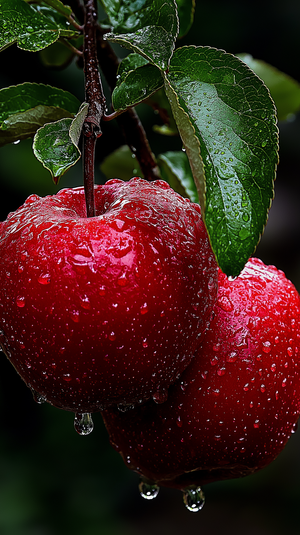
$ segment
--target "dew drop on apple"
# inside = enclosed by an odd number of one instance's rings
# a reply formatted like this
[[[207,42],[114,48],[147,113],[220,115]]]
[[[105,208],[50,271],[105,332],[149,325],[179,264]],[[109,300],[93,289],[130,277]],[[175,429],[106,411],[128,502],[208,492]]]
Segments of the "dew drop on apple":
[[[151,500],[157,497],[158,494],[160,489],[159,486],[152,482],[142,479],[141,480],[139,484],[139,490],[140,494],[144,499]]]
[[[74,427],[78,434],[82,435],[82,436],[90,434],[93,430],[94,426],[92,418],[91,413],[76,413],[75,416],[74,423]]]
[[[194,512],[199,512],[203,507],[205,503],[205,496],[201,488],[202,487],[192,487],[185,489],[183,492],[183,500],[186,507],[189,511]]]
[[[49,285],[51,281],[51,278],[49,274],[41,274],[38,278],[38,280],[39,284],[44,285]]]
[[[34,401],[39,404],[42,404],[46,402],[46,398],[42,395],[40,394],[36,391],[32,389],[32,393]]]
[[[17,306],[20,308],[24,308],[25,306],[25,297],[21,296],[17,296],[16,301]]]
[[[168,391],[166,390],[161,390],[163,391],[158,391],[154,393],[152,397],[154,402],[157,404],[161,404],[165,402],[167,400],[168,396]]]

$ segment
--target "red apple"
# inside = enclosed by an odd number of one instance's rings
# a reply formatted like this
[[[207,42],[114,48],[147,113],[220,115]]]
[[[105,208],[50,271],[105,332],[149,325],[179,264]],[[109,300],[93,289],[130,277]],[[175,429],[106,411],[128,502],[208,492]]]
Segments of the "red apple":
[[[293,430],[298,418],[300,409],[300,343],[299,296],[294,286],[274,267],[267,267],[257,259],[251,259],[238,278],[231,282],[220,270],[218,296],[210,326],[203,336],[195,357],[177,382],[170,388],[168,400],[159,406],[150,401],[141,406],[123,413],[115,409],[104,411],[103,415],[113,445],[122,455],[127,465],[150,481],[159,485],[184,489],[191,486],[194,493],[197,487],[209,482],[248,475],[270,463],[284,447]]]
[[[2,224],[0,232],[0,342],[5,353],[29,387],[55,406],[82,414],[100,410],[113,404],[133,404],[152,398],[162,402],[169,386],[190,362],[199,333],[205,328],[217,294],[217,269],[198,206],[176,194],[163,180],[149,183],[137,177],[126,183],[112,179],[104,185],[95,187],[96,217],[87,218],[83,188],[63,189],[56,195],[43,198],[33,195]]]

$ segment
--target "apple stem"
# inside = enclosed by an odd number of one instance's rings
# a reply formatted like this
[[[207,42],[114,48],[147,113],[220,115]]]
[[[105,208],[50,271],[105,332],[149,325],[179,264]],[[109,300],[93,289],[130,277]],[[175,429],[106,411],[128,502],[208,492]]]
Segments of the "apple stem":
[[[105,110],[105,99],[98,67],[96,40],[97,6],[96,0],[84,0],[85,10],[84,37],[83,57],[84,61],[85,85],[85,99],[89,106],[87,116],[84,123],[83,130],[84,175],[84,185],[86,201],[87,217],[95,217],[94,186],[94,160],[96,141],[102,134],[100,123]]]
[[[136,111],[132,108],[117,117],[116,119],[123,133],[126,142],[135,156],[139,164],[144,177],[147,180],[152,181],[160,178],[160,173],[156,161],[149,144],[146,133]],[[96,42],[99,64],[104,76],[111,91],[115,88],[117,79],[117,72],[120,60],[108,41],[104,39],[104,34],[110,30],[103,29],[97,22],[94,27],[96,30]],[[84,10],[79,0],[69,0],[68,2],[79,21],[82,22],[84,17]]]

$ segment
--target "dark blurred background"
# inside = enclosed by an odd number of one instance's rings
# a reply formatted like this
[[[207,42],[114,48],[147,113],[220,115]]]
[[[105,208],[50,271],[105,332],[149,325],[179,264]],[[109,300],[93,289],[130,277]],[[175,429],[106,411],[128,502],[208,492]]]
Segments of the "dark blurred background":
[[[295,433],[280,456],[266,469],[248,478],[209,485],[205,489],[207,503],[201,513],[193,514],[185,510],[179,491],[163,489],[154,502],[143,501],[138,492],[138,477],[126,469],[118,455],[110,446],[100,415],[94,415],[95,431],[87,437],[78,436],[73,427],[73,415],[47,405],[36,405],[30,393],[2,353],[0,367],[0,535],[158,535],[192,533],[207,535],[287,535],[299,534],[300,466],[299,454],[300,432]],[[213,46],[234,53],[246,52],[273,65],[300,81],[300,31],[300,3],[293,0],[243,3],[239,1],[203,0],[197,1],[194,27],[181,43]],[[280,162],[276,184],[276,194],[266,230],[256,253],[264,262],[282,268],[300,291],[300,212],[298,207],[300,195],[300,113],[290,121],[280,124]],[[53,185],[49,174],[34,157],[31,150],[32,140],[0,148],[0,176],[1,180],[0,219],[5,219],[8,212],[16,209],[31,192],[43,195],[53,193],[60,188],[82,184],[81,162],[63,177],[58,188]],[[38,54],[25,53],[14,46],[1,53],[0,88],[26,81],[47,83],[69,90],[84,100],[83,74],[74,63],[63,72],[45,69]],[[97,182],[103,180],[99,166],[102,159],[123,142],[117,127],[111,123],[104,126],[104,134],[97,146]],[[173,140],[151,133],[157,117],[143,104],[138,109],[148,133],[153,151],[157,153],[173,148]]]

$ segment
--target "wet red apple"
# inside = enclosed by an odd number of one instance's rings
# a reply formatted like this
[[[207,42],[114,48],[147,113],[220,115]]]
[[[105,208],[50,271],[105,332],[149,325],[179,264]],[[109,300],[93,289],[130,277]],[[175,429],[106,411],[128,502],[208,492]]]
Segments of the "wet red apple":
[[[203,503],[198,487],[213,481],[246,476],[266,466],[282,451],[298,420],[300,409],[300,315],[298,291],[282,272],[271,266],[265,266],[259,259],[251,259],[238,278],[231,282],[220,270],[218,296],[210,326],[204,334],[194,358],[177,382],[170,388],[168,400],[159,406],[150,401],[141,406],[123,413],[115,409],[105,410],[103,414],[112,444],[121,454],[128,467],[138,472],[146,480],[145,484],[150,496],[156,485],[186,489],[198,496],[198,503]]]
[[[168,388],[191,361],[197,338],[206,325],[217,295],[217,269],[198,206],[177,194],[163,181],[149,183],[137,177],[128,182],[110,180],[104,185],[95,187],[96,217],[87,218],[83,188],[61,190],[57,195],[42,198],[33,195],[2,224],[0,232],[0,342],[5,353],[30,388],[54,406],[82,414],[100,410],[113,404],[130,405],[153,398],[158,402],[164,399]]]

